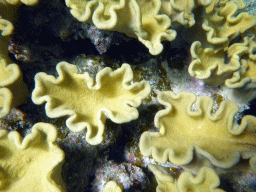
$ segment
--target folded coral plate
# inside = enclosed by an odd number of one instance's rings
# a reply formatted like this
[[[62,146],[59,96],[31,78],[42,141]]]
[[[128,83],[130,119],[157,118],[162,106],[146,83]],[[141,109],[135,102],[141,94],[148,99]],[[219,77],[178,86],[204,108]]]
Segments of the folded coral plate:
[[[14,131],[9,132],[5,130],[0,130],[0,146],[1,150],[0,163],[0,191],[11,192],[26,192],[30,191],[43,192],[60,192],[65,191],[65,187],[61,177],[61,169],[64,162],[64,153],[55,143],[57,136],[57,130],[53,125],[45,123],[37,123],[32,128],[32,132],[23,139],[18,132]]]
[[[182,192],[188,191],[193,192],[207,192],[205,191],[214,192],[224,192],[224,190],[217,188],[219,186],[220,182],[219,178],[212,168],[204,167],[201,168],[196,176],[193,176],[191,172],[187,171],[182,172],[177,179],[170,171],[169,172],[166,168],[156,165],[152,165],[151,163],[148,167],[154,174],[156,178],[158,185],[156,189],[156,192],[168,192],[166,191],[175,192],[173,191]]]
[[[20,4],[22,3],[18,0],[12,1],[2,0],[0,3],[0,30],[2,31],[0,37],[0,96],[0,118],[1,118],[7,115],[12,107],[15,107],[23,103],[28,95],[28,91],[26,86],[23,81],[22,73],[18,65],[13,63],[9,64],[13,61],[9,58],[7,49],[8,45],[8,41],[9,35],[13,34],[14,27],[12,23],[17,19],[17,11]],[[28,5],[34,5],[39,1],[33,0],[23,0],[22,2]]]
[[[238,108],[237,104],[227,100],[222,101],[216,111],[213,110],[214,101],[209,97],[205,96],[200,96],[197,100],[196,95],[189,93],[180,93],[176,95],[172,92],[161,92],[158,96],[159,102],[164,105],[166,109],[159,111],[154,118],[156,128],[159,128],[159,132],[144,132],[141,137],[139,146],[142,154],[146,156],[152,156],[157,162],[166,163],[168,160],[177,165],[187,165],[193,160],[195,152],[211,162],[214,165],[223,168],[229,168],[238,163],[241,157],[244,159],[248,159],[255,156],[256,152],[256,141],[255,136],[256,118],[249,115],[243,117],[240,125],[236,123],[235,116],[238,112]]]
[[[57,65],[57,70],[59,74],[58,78],[42,73],[37,74],[35,78],[36,85],[32,95],[32,99],[34,103],[39,104],[46,102],[46,113],[49,117],[54,118],[68,115],[69,117],[66,122],[69,129],[76,132],[81,131],[87,128],[86,140],[91,144],[98,144],[102,142],[104,130],[104,124],[107,118],[109,118],[116,123],[121,123],[128,122],[137,118],[139,114],[136,108],[141,104],[142,100],[148,96],[150,92],[150,84],[144,80],[140,82],[130,83],[133,79],[133,72],[128,64],[123,64],[122,67],[114,71],[110,68],[105,68],[98,73],[96,77],[96,82],[90,77],[88,73],[80,74],[78,72],[78,68],[74,65],[69,64],[65,62],[62,62]]]

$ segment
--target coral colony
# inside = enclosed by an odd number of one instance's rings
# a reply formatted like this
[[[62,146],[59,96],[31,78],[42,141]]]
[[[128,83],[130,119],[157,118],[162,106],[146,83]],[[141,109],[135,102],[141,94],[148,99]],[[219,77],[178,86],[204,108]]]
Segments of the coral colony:
[[[0,0],[0,26],[1,32],[0,49],[0,192],[41,192],[87,192],[91,191],[100,192],[142,191],[147,192],[216,191],[256,191],[256,118],[253,113],[256,95],[256,21],[254,1],[248,0],[108,0]]]

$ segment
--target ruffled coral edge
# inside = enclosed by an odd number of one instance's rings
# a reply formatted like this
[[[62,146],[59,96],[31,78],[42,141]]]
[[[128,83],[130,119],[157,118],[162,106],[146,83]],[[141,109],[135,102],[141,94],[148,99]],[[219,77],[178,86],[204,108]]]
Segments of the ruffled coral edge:
[[[188,191],[190,188],[195,189],[191,191],[202,191],[202,187],[208,187],[207,191],[216,192],[225,192],[224,190],[217,188],[220,184],[220,180],[218,176],[213,169],[212,169],[208,167],[201,167],[199,171],[196,176],[192,176],[194,175],[189,171],[185,171],[181,173],[179,177],[172,175],[174,174],[167,169],[161,166],[157,165],[149,164],[148,167],[150,171],[152,171],[156,178],[158,185],[156,189],[157,192],[161,192],[163,191],[161,190],[168,186],[163,183],[168,183],[170,187],[165,189],[167,190],[172,191]]]
[[[7,36],[12,34],[14,29],[14,28],[13,24],[9,21],[5,19],[0,19],[0,30],[2,30],[1,35],[3,36]]]
[[[224,1],[220,1],[212,0],[212,4],[211,2],[206,9],[206,14],[212,15],[216,14],[215,16],[219,17],[214,19],[216,20],[210,21],[206,20],[202,25],[202,28],[206,31],[207,41],[212,44],[214,45],[218,44],[222,44],[222,45],[225,50],[228,46],[229,42],[240,34],[243,33],[250,28],[255,25],[256,21],[256,17],[253,16],[248,13],[241,13],[236,16],[235,16],[237,11],[241,8],[242,8],[242,4],[240,5],[239,6],[236,2]],[[246,25],[228,36],[224,37],[217,37],[216,34],[215,30],[213,26],[212,22],[219,22],[223,20],[224,16],[220,16],[220,14],[218,10],[217,6],[219,6],[223,7],[223,11],[222,9],[221,12],[225,12],[228,7],[232,7],[234,9],[233,10],[229,12],[228,16],[226,18],[226,22],[230,23],[231,26],[242,21],[249,24],[246,27]]]
[[[0,61],[3,68],[4,68],[3,71],[5,71],[11,74],[8,78],[2,81],[0,81],[0,87],[7,88],[12,93],[11,102],[7,102],[5,105],[4,103],[5,107],[8,103],[8,108],[16,107],[24,102],[28,96],[28,89],[24,82],[23,81],[23,76],[21,71],[18,65],[16,64],[7,64],[7,61],[0,56]]]
[[[14,27],[11,21],[15,18],[13,10],[17,10],[17,6],[11,6],[14,5],[18,5],[18,6],[22,3],[32,6],[38,3],[38,0],[4,0],[0,2],[0,6],[3,11],[1,14],[3,14],[8,18],[3,18],[0,15],[0,27],[1,33],[0,40],[1,44],[0,55],[0,61],[2,64],[3,70],[10,72],[12,75],[6,79],[0,82],[0,86],[9,89],[9,91],[4,90],[5,96],[3,106],[0,110],[0,118],[4,117],[10,112],[10,108],[17,106],[24,102],[24,101],[28,95],[28,91],[26,86],[23,82],[22,78],[23,78],[21,70],[17,64],[6,64],[12,62],[8,55],[7,47],[8,43],[8,36],[13,33]],[[2,98],[4,93],[1,91]],[[9,95],[9,99],[7,99],[7,95]]]
[[[137,108],[142,102],[142,100],[148,96],[151,90],[150,86],[148,82],[144,80],[130,84],[133,79],[133,73],[131,68],[128,64],[124,64],[118,69],[114,71],[110,67],[105,68],[99,72],[96,76],[96,82],[91,78],[88,73],[82,74],[87,83],[87,87],[92,90],[97,90],[101,88],[101,83],[105,76],[115,76],[120,73],[124,73],[124,77],[122,83],[122,85],[126,90],[139,89],[144,87],[139,96],[133,100],[128,100],[124,103],[125,109],[131,113],[129,117],[118,118],[114,115],[112,111],[103,107],[99,111],[97,115],[98,125],[98,130],[97,135],[92,137],[93,130],[91,125],[89,123],[85,122],[74,123],[74,121],[77,117],[77,114],[73,110],[69,110],[65,109],[61,106],[53,109],[53,99],[48,95],[40,96],[43,90],[41,80],[42,78],[51,82],[54,84],[58,84],[59,82],[63,81],[64,77],[63,69],[67,70],[70,72],[78,74],[78,69],[75,65],[69,64],[66,62],[61,62],[56,67],[59,77],[57,78],[48,75],[44,73],[38,73],[35,77],[35,81],[36,83],[35,88],[32,93],[32,101],[36,104],[40,105],[46,102],[45,109],[47,116],[51,118],[55,118],[63,116],[71,116],[66,120],[66,124],[69,129],[74,132],[79,132],[87,128],[86,139],[90,144],[95,145],[101,143],[103,139],[103,135],[105,127],[103,121],[104,123],[107,117],[116,123],[123,123],[131,121],[138,118],[139,114]]]
[[[227,77],[233,74],[240,69],[240,56],[243,50],[235,52],[231,57],[230,60],[230,64],[233,64],[231,65],[224,65],[223,63],[223,68],[221,69],[219,65],[217,63],[209,67],[204,71],[201,73],[193,69],[197,65],[203,65],[201,60],[196,52],[197,49],[201,49],[206,52],[213,51],[214,53],[214,49],[210,48],[202,48],[202,46],[201,42],[197,41],[196,41],[192,43],[190,51],[193,59],[189,66],[188,71],[190,75],[191,76],[201,80],[203,80],[209,84],[214,86],[218,86],[224,83]]]
[[[177,165],[187,165],[193,160],[194,156],[194,152],[196,152],[204,157],[210,161],[214,165],[221,168],[231,168],[239,162],[241,158],[246,159],[253,158],[253,155],[245,153],[238,152],[233,154],[233,160],[228,160],[224,162],[218,160],[212,155],[198,146],[194,144],[190,145],[188,149],[185,157],[181,158],[176,157],[173,149],[169,148],[164,151],[165,152],[161,152],[154,146],[150,146],[144,145],[151,143],[152,138],[159,137],[163,135],[165,131],[160,124],[160,118],[168,114],[172,109],[172,105],[169,103],[164,101],[162,97],[166,94],[175,99],[181,98],[183,94],[191,94],[191,99],[187,106],[188,107],[187,112],[188,115],[195,115],[195,112],[191,112],[191,107],[195,102],[198,113],[202,113],[201,109],[197,107],[202,100],[201,97],[207,97],[202,95],[198,100],[195,94],[191,93],[185,93],[183,92],[176,95],[170,91],[165,91],[159,93],[157,98],[160,104],[164,105],[166,108],[157,112],[155,116],[154,121],[155,127],[159,128],[159,132],[144,132],[141,136],[139,144],[140,150],[143,156],[148,156],[152,155],[153,159],[160,163],[165,164],[168,160],[173,163]],[[231,119],[228,120],[228,131],[233,135],[238,135],[242,134],[246,130],[251,132],[255,131],[256,120],[255,116],[247,115],[242,118],[240,125],[237,124]],[[206,113],[208,118],[214,121],[220,118],[222,112],[226,106],[228,102],[232,102],[226,100],[222,102],[214,116],[211,116],[211,112],[213,105],[213,99],[212,101],[208,106]],[[228,115],[233,116],[239,111],[237,105]]]
[[[3,103],[1,107],[0,105],[0,118],[2,118],[9,114],[11,110],[11,105],[13,97],[13,96],[10,90],[6,88],[0,88],[0,98],[1,96]]]
[[[0,81],[0,86],[5,87],[7,87],[14,83],[21,78],[22,78],[22,73],[18,65],[16,64],[7,64],[7,61],[5,59],[1,58],[0,57],[0,62],[3,63],[4,70],[12,73],[12,75],[8,78],[2,81]]]
[[[42,133],[46,135],[46,136],[45,140],[48,142],[49,146],[49,151],[54,152],[54,153],[56,157],[54,162],[52,162],[51,167],[48,168],[48,172],[43,180],[44,180],[50,191],[58,192],[62,192],[66,191],[64,182],[61,178],[61,172],[62,166],[64,162],[65,157],[65,153],[55,144],[57,137],[57,132],[56,128],[52,125],[47,123],[41,123],[43,122],[35,124],[32,128],[31,133],[27,135],[23,140],[21,136],[17,131],[12,131],[8,133],[8,131],[4,130],[0,130],[0,137],[7,135],[8,139],[19,149],[24,150],[28,148],[29,148],[30,144],[37,140],[39,138],[40,138]]]
[[[39,1],[40,0],[3,0],[12,5],[16,5],[22,3],[28,6],[32,6],[36,5]]]
[[[86,4],[83,12],[79,11],[75,5],[73,6],[70,0],[66,0],[66,5],[71,8],[70,13],[77,19],[81,22],[88,22],[95,25],[98,29],[107,30],[114,30],[125,34],[131,37],[137,37],[139,41],[147,47],[152,55],[157,55],[161,53],[163,49],[163,46],[161,42],[165,40],[172,41],[175,39],[177,34],[175,30],[171,29],[167,29],[171,26],[171,21],[169,17],[163,14],[158,14],[161,7],[160,1],[154,2],[156,7],[157,11],[152,13],[154,19],[161,23],[165,22],[165,28],[167,28],[164,32],[157,34],[155,38],[154,37],[154,42],[148,39],[149,34],[144,30],[142,20],[142,14],[139,7],[138,3],[134,0],[129,1],[125,0],[120,0],[119,4],[113,5],[109,8],[109,12],[110,16],[107,20],[104,20],[104,10],[105,8],[102,2],[95,1],[91,1]],[[122,10],[126,12],[129,11],[125,9],[132,9],[134,18],[133,19],[135,24],[132,24],[133,28],[124,30],[123,22],[118,22],[118,17],[120,21],[120,11]]]
[[[123,190],[122,189],[115,181],[111,180],[112,181],[108,181],[105,186],[102,192],[122,192]]]

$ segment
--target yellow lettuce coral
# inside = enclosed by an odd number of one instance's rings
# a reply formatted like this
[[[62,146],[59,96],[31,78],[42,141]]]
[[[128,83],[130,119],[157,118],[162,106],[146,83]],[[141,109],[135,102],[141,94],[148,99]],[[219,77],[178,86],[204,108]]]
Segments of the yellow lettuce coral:
[[[188,70],[189,74],[193,77],[204,80],[207,83],[214,86],[218,86],[223,84],[227,78],[231,78],[231,77],[235,71],[239,70],[240,66],[240,55],[244,53],[248,49],[239,49],[235,52],[227,56],[231,57],[229,62],[227,64],[225,61],[225,52],[222,50],[217,51],[211,48],[207,48],[203,49],[201,44],[199,41],[195,41],[191,46],[191,55],[193,59],[189,66]]]
[[[122,190],[117,184],[115,181],[108,181],[103,190],[103,192],[122,192]]]
[[[5,130],[0,130],[0,145],[1,149],[0,162],[0,191],[11,192],[26,192],[30,191],[43,192],[57,192],[66,191],[61,177],[61,168],[64,161],[64,153],[55,143],[57,136],[57,131],[54,126],[44,123],[37,123],[32,128],[32,133],[28,134],[23,140],[18,132],[15,131],[9,132]]]
[[[212,0],[210,4],[205,7],[203,15],[202,28],[206,33],[206,39],[204,32],[197,27],[193,30],[198,32],[192,32],[192,39],[198,39],[191,45],[191,54],[193,59],[189,67],[189,74],[192,76],[203,80],[210,85],[217,86],[224,84],[226,80],[231,78],[234,74],[234,73],[240,69],[240,56],[247,52],[248,48],[238,49],[234,52],[227,51],[230,42],[241,34],[250,29],[256,24],[256,17],[244,12],[238,14],[237,11],[245,6],[241,0],[233,1],[228,1]]]
[[[1,31],[0,42],[1,46],[0,47],[0,56],[1,60],[3,58],[7,60],[7,62],[11,62],[10,58],[8,56],[8,52],[7,48],[8,44],[8,36],[11,35],[14,29],[14,27],[12,23],[16,21],[18,17],[18,13],[17,11],[20,5],[23,3],[27,5],[34,5],[38,3],[38,0],[1,0],[0,3],[0,29],[2,32]]]
[[[22,3],[28,6],[32,6],[37,4],[39,1],[40,0],[2,0],[0,1],[4,2],[14,5],[20,5]]]
[[[231,53],[235,52],[237,50],[246,50],[242,56],[240,62],[241,67],[238,71],[234,73],[232,78],[226,80],[225,85],[223,88],[224,92],[228,95],[229,99],[239,103],[247,103],[256,98],[256,67],[255,46],[256,46],[255,39],[255,35],[251,35],[251,37],[247,36],[244,37],[243,42],[234,44],[229,47],[228,52]]]
[[[193,192],[224,192],[224,190],[217,188],[219,186],[220,182],[219,178],[213,169],[205,167],[201,168],[197,176],[193,176],[191,172],[187,171],[181,173],[178,179],[171,175],[171,173],[167,170],[160,166],[150,164],[148,167],[154,174],[156,178],[158,185],[156,189],[157,192],[184,192],[188,191]]]
[[[203,20],[202,28],[206,31],[207,35],[207,41],[212,44],[222,44],[226,48],[231,40],[252,27],[256,24],[256,17],[251,15],[248,13],[239,13],[236,17],[235,15],[238,10],[240,5],[235,1],[228,1],[212,0],[211,4],[205,8],[205,13]]]
[[[232,79],[227,80],[227,82],[224,87],[223,85],[222,88],[223,92],[227,95],[229,99],[235,102],[243,104],[247,104],[251,101],[256,98],[256,79],[251,79],[251,77],[247,76],[250,72],[254,73],[255,71],[255,62],[251,61],[244,61],[242,65],[240,70],[234,74]],[[246,69],[250,70],[251,71],[247,73]]]
[[[114,71],[110,68],[106,68],[102,70],[96,75],[96,84],[88,73],[78,74],[78,68],[74,65],[69,64],[65,62],[62,62],[57,65],[57,70],[59,74],[58,78],[42,73],[37,74],[35,77],[36,86],[32,94],[32,99],[34,103],[39,104],[46,102],[46,113],[49,117],[54,118],[68,115],[69,117],[66,122],[69,129],[76,132],[87,128],[86,140],[91,144],[99,144],[103,140],[104,125],[106,118],[110,118],[114,123],[121,123],[128,122],[137,118],[139,114],[136,108],[141,104],[142,100],[150,94],[150,85],[145,80],[131,84],[133,80],[133,72],[128,64],[123,64],[122,67]]]
[[[9,114],[11,109],[11,103],[13,95],[12,94],[10,90],[6,88],[1,88],[0,91],[0,118],[2,118]]]
[[[211,0],[199,0],[195,1],[185,0],[141,0],[137,1],[133,0],[119,0],[121,1],[109,0],[105,1],[99,0],[94,1],[84,0],[66,0],[66,5],[71,8],[71,14],[80,21],[93,24],[99,29],[116,31],[124,33],[130,37],[136,38],[147,47],[152,55],[156,55],[162,52],[163,48],[161,42],[166,40],[171,41],[175,39],[176,35],[176,31],[170,29],[172,22],[188,26],[192,26],[195,22],[193,13],[192,11],[198,6],[205,6],[209,4]]]
[[[137,38],[148,48],[150,53],[154,55],[158,54],[162,51],[163,47],[161,41],[167,40],[172,41],[176,37],[176,33],[174,30],[168,29],[171,25],[171,19],[166,15],[160,14],[161,4],[161,0],[153,0],[147,1],[143,0],[139,1],[131,0],[124,0],[116,1],[112,0],[104,1],[75,0],[74,0],[66,0],[66,5],[71,8],[71,12],[73,16],[77,18],[79,21],[88,22],[95,25],[98,29],[117,31],[125,34],[131,37]]]
[[[28,91],[27,88],[22,79],[23,79],[22,73],[18,65],[14,64],[11,64],[7,65],[7,63],[5,59],[0,59],[0,87],[5,87],[0,89],[4,89],[0,92],[2,93],[2,98],[0,102],[0,118],[4,117],[6,115],[10,112],[11,108],[20,105],[25,100],[27,95],[28,95]],[[3,96],[4,91],[5,92],[5,96],[3,98]],[[6,111],[2,114],[1,111]],[[9,90],[7,92],[6,88],[7,89]]]
[[[226,100],[221,102],[217,110],[213,112],[213,101],[210,97],[202,96],[197,99],[193,93],[180,93],[176,95],[172,91],[167,92],[162,92],[158,94],[158,99],[160,103],[164,105],[166,109],[159,111],[156,115],[154,121],[156,126],[161,131],[157,132],[144,132],[141,137],[139,145],[141,153],[146,156],[152,156],[157,162],[164,163],[168,160],[177,165],[184,165],[188,164],[192,161],[194,152],[201,155],[205,160],[209,160],[214,165],[223,168],[229,168],[238,163],[241,157],[244,159],[248,159],[256,155],[256,140],[255,136],[256,126],[256,118],[248,115],[243,117],[239,126],[234,119],[239,107],[233,102]]]
[[[190,27],[194,25],[196,21],[195,20],[193,12],[194,9],[199,6],[208,6],[211,2],[211,0],[191,0],[193,1],[185,0],[161,0],[162,4],[161,12],[167,15],[171,18],[172,23],[179,23],[185,26],[186,26]]]
[[[0,28],[1,32],[0,41],[0,84],[1,89],[5,88],[9,89],[0,90],[1,94],[0,101],[0,118],[4,117],[9,113],[11,108],[21,104],[26,98],[28,94],[27,88],[22,79],[23,79],[21,71],[18,66],[19,65],[13,64],[8,64],[13,61],[9,58],[7,49],[8,45],[8,36],[12,34],[14,27],[12,23],[17,19],[17,11],[19,6],[21,2],[28,5],[35,5],[39,0],[0,0]]]

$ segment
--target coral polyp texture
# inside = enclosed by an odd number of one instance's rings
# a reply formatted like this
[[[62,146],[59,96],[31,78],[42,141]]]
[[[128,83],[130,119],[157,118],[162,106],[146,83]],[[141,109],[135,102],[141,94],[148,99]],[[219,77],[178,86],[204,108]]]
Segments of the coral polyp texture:
[[[230,168],[239,162],[241,158],[248,159],[255,156],[256,152],[256,141],[255,137],[256,117],[248,115],[243,117],[239,126],[236,122],[235,117],[239,109],[236,103],[226,100],[222,101],[216,111],[213,111],[214,102],[209,96],[201,96],[197,99],[195,94],[191,93],[180,93],[176,95],[172,92],[168,92],[162,92],[158,94],[158,99],[159,103],[165,106],[165,109],[158,112],[157,113],[154,120],[156,126],[159,130],[159,132],[144,132],[141,137],[139,146],[142,154],[146,156],[152,156],[157,162],[166,163],[168,160],[177,165],[185,165],[190,163],[193,159],[195,153],[199,154],[214,165],[223,168]]]
[[[190,1],[166,1],[156,0],[144,1],[124,0],[116,1],[110,0],[106,1],[66,0],[66,5],[71,8],[71,14],[80,21],[94,24],[97,28],[106,30],[117,31],[125,34],[130,37],[136,38],[147,47],[152,55],[156,55],[162,52],[163,48],[162,41],[173,41],[176,36],[176,30],[171,29],[172,23],[180,23],[184,25],[191,26],[195,23],[194,17],[192,11],[198,6],[207,6],[211,1],[200,0],[195,3],[194,0]]]
[[[68,115],[69,117],[66,122],[69,129],[76,132],[81,131],[87,128],[86,140],[91,144],[98,144],[102,142],[104,130],[104,124],[107,118],[109,118],[116,123],[124,123],[138,118],[139,114],[136,108],[141,104],[142,100],[148,96],[150,92],[150,84],[144,80],[140,82],[131,83],[133,80],[133,72],[128,64],[123,64],[122,67],[114,71],[110,68],[105,68],[99,72],[96,77],[96,83],[89,75],[89,73],[79,74],[77,66],[62,62],[57,65],[58,78],[42,73],[36,74],[35,79],[36,84],[32,96],[33,103],[40,104],[47,102],[45,107],[46,113],[49,117],[54,118]]]
[[[220,180],[216,173],[215,173],[213,169],[207,167],[203,167],[201,168],[196,176],[193,176],[191,172],[187,171],[181,173],[179,177],[177,178],[168,170],[167,169],[157,165],[153,165],[151,163],[148,167],[154,174],[156,178],[158,185],[156,189],[156,192],[183,192],[187,191],[196,192],[203,192],[207,191],[212,192],[225,192],[224,190],[217,188],[220,184]]]
[[[45,123],[37,123],[32,128],[32,132],[23,139],[18,132],[14,131],[9,132],[5,130],[0,130],[0,145],[1,149],[0,166],[0,191],[10,192],[14,192],[18,191],[23,192],[31,191],[44,192],[61,192],[65,191],[65,187],[61,177],[61,169],[64,162],[64,153],[55,143],[57,136],[57,130],[53,125]]]

